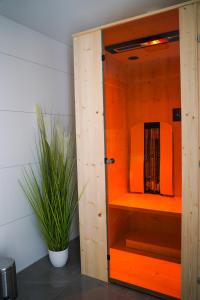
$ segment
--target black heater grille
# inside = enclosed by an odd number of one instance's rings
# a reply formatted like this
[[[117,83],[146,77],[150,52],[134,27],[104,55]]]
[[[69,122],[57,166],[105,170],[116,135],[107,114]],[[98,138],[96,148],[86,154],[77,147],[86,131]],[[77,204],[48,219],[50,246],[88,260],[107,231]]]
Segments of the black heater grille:
[[[111,53],[111,54],[115,54],[133,50],[140,48],[142,48],[152,46],[163,43],[174,42],[179,40],[179,31],[177,30],[175,31],[173,31],[159,34],[141,38],[133,40],[125,41],[123,42],[105,46],[105,50]]]
[[[145,123],[144,128],[144,189],[145,193],[160,193],[160,123],[156,122],[151,122],[153,123]]]

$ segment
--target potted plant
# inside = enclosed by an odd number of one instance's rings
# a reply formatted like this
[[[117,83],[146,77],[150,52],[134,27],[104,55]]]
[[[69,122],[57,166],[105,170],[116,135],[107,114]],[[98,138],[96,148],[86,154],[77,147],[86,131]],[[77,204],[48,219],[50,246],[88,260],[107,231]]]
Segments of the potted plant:
[[[68,249],[71,224],[77,207],[78,202],[75,173],[75,144],[71,134],[67,135],[62,127],[58,127],[55,122],[51,122],[51,129],[50,140],[48,141],[47,129],[45,125],[44,118],[41,110],[38,106],[37,111],[37,122],[39,135],[37,145],[37,158],[36,169],[31,166],[27,169],[24,169],[24,174],[23,179],[20,184],[25,194],[35,213],[44,239],[48,247],[50,262],[56,267],[61,267],[66,264],[68,257]]]

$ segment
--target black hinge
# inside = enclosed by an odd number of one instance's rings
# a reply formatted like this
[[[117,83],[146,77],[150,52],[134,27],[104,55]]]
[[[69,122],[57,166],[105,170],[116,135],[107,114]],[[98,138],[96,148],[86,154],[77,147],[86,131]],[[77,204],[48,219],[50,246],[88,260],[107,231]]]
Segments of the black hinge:
[[[110,261],[110,254],[107,254],[107,260]]]
[[[105,61],[105,56],[106,55],[102,54],[102,61]]]
[[[200,42],[200,34],[198,34],[197,37],[197,42]]]
[[[181,108],[173,108],[172,112],[173,114],[173,119],[174,123],[176,121],[181,121]]]

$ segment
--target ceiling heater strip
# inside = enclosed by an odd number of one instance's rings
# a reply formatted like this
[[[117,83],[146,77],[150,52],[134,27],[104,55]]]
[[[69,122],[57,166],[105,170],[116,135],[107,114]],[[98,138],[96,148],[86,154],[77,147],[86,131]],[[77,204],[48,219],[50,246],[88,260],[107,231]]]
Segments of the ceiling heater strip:
[[[158,45],[159,44],[165,43],[178,41],[179,39],[179,31],[177,30],[175,31],[173,31],[159,34],[146,37],[133,40],[131,40],[119,43],[109,45],[105,47],[105,50],[112,54],[115,54],[133,50],[136,49],[141,48]]]

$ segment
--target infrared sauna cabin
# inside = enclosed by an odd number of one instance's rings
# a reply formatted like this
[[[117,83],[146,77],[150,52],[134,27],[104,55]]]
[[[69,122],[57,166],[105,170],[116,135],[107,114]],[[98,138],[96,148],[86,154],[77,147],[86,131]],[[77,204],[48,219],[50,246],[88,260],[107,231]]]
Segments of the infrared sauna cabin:
[[[74,35],[75,91],[76,125],[78,180],[79,193],[82,195],[79,206],[81,257],[81,269],[83,274],[102,280],[120,284],[168,299],[199,300],[200,296],[198,285],[200,278],[198,241],[199,237],[199,195],[199,81],[200,75],[199,58],[200,6],[198,0],[185,3],[97,28]]]

